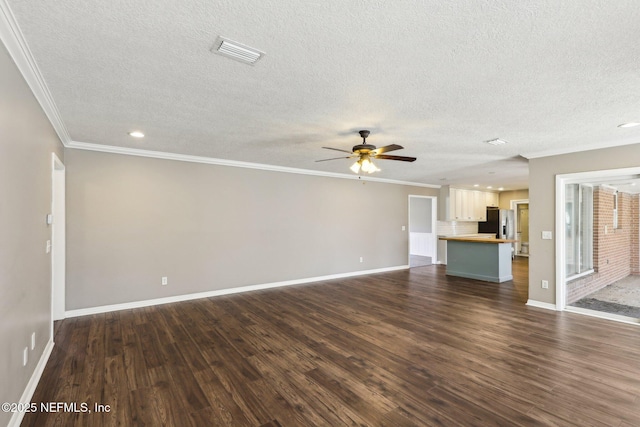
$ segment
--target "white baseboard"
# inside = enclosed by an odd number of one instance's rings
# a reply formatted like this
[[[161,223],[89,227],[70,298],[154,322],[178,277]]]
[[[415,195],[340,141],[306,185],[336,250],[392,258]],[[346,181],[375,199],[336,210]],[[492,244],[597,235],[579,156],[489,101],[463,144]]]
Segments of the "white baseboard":
[[[539,308],[556,311],[556,306],[555,304],[547,303],[529,299],[526,304],[526,305]]]
[[[28,404],[31,400],[53,349],[54,345],[54,341],[49,340],[33,373],[19,401],[20,404]],[[14,412],[9,422],[8,427],[19,427],[24,417],[25,412]]]
[[[146,300],[78,309],[65,311],[65,318],[69,318],[129,309],[145,307],[164,304],[184,301],[232,294],[301,284],[343,278],[408,269],[409,265],[398,266],[330,275],[300,279],[239,287],[210,291]]]

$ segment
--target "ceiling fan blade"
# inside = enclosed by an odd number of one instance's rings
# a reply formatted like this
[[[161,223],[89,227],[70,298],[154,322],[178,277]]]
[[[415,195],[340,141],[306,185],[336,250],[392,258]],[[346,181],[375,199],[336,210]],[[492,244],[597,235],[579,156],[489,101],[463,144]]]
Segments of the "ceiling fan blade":
[[[413,162],[418,158],[412,157],[401,156],[389,155],[376,155],[373,157],[377,159],[396,160],[409,162]]]
[[[352,151],[349,151],[341,149],[334,148],[328,147],[323,147],[321,148],[327,149],[343,152],[347,153],[352,154]]]
[[[403,149],[404,147],[401,146],[396,144],[392,144],[386,146],[380,147],[372,151],[372,154],[376,155],[381,154],[387,152]]]
[[[357,156],[349,156],[347,157],[341,157],[318,160],[314,161],[316,162],[320,162],[333,160],[342,159],[349,159]]]

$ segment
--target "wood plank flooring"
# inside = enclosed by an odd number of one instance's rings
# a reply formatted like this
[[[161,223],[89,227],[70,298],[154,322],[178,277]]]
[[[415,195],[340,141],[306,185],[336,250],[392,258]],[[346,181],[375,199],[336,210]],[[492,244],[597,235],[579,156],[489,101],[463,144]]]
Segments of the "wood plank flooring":
[[[110,405],[110,412],[38,412],[25,415],[22,426],[344,426],[640,426],[640,328],[606,320],[527,307],[527,260],[519,258],[514,264],[514,281],[497,284],[445,276],[443,265],[400,271],[68,319],[56,325],[55,347],[32,402],[60,402]]]

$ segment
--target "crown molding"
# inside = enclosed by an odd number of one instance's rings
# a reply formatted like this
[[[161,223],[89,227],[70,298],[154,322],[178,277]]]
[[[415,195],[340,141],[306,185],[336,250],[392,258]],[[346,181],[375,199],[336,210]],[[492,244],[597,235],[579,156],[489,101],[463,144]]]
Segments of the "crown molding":
[[[288,173],[326,177],[384,183],[409,186],[432,188],[438,189],[441,185],[436,185],[372,177],[319,171],[264,164],[222,159],[207,157],[165,152],[106,145],[74,141],[70,141],[66,146],[67,148],[143,157],[214,165]]]
[[[537,152],[527,153],[519,154],[528,160],[547,157],[569,154],[580,153],[588,151],[610,148],[623,147],[621,146],[634,145],[640,143],[640,141],[634,141],[626,141],[622,143],[618,142],[614,143],[605,143],[588,146],[566,148],[560,149],[554,149]]]
[[[42,75],[24,37],[10,8],[6,0],[0,0],[0,38],[42,108],[52,125],[63,145],[67,146],[71,139],[57,107]]]

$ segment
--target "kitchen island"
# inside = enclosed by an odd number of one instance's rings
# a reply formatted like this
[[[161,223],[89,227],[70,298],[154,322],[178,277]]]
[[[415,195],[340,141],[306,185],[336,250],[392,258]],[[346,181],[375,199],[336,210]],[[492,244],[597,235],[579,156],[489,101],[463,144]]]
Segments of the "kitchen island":
[[[512,272],[512,245],[517,240],[479,237],[441,237],[438,239],[447,241],[447,263],[446,274],[449,275],[499,283],[513,279]]]

